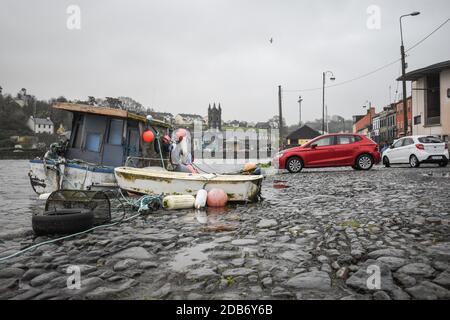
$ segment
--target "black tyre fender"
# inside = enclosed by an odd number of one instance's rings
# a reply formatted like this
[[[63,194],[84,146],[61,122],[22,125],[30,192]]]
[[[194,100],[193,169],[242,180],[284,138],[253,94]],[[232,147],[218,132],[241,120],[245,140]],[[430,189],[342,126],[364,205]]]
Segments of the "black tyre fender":
[[[42,214],[34,214],[32,217],[32,226],[33,230],[36,235],[59,234],[71,234],[83,231],[93,227],[94,221],[94,215],[91,210],[83,209],[60,209],[62,210],[50,211],[46,211]]]
[[[288,159],[286,162],[286,169],[291,173],[297,173],[301,172],[304,166],[303,160],[299,157],[297,156],[293,156],[289,158]],[[295,160],[299,160],[301,164],[301,166],[300,170],[296,171],[292,171],[289,167],[289,163]]]
[[[386,156],[384,156],[383,159],[383,165],[387,168],[391,167],[390,166],[390,162],[388,157]]]

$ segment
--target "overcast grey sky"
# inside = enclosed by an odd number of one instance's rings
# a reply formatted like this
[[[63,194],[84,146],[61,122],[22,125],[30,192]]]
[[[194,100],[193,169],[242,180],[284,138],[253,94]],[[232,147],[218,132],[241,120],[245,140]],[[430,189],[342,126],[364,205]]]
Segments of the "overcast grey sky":
[[[71,99],[88,97],[128,96],[158,111],[194,113],[205,115],[208,103],[221,102],[224,120],[238,119],[252,121],[264,121],[277,113],[277,86],[281,85],[287,90],[320,87],[322,83],[322,71],[333,70],[337,84],[370,71],[400,57],[399,47],[400,41],[398,16],[416,10],[421,11],[421,15],[404,19],[404,40],[407,48],[419,40],[450,16],[450,0],[401,0],[397,1],[359,0],[297,1],[281,0],[169,0],[160,1],[114,0],[38,0],[0,0],[0,84],[6,92],[15,93],[23,87],[39,98],[49,98],[63,95]],[[369,99],[378,109],[390,102],[389,85],[394,96],[400,71],[399,63],[364,79],[326,90],[326,101],[330,114],[339,114],[348,118],[363,111],[362,106]],[[410,53],[407,59],[410,70],[450,59],[450,22]],[[321,118],[321,90],[300,93],[303,97],[303,120]],[[285,92],[283,96],[284,113],[289,125],[298,122],[298,92]],[[73,3],[81,8],[81,30],[69,30],[66,26],[68,15],[65,10]],[[371,5],[377,5],[381,10],[381,29],[369,29],[366,23],[369,17],[366,9]]]

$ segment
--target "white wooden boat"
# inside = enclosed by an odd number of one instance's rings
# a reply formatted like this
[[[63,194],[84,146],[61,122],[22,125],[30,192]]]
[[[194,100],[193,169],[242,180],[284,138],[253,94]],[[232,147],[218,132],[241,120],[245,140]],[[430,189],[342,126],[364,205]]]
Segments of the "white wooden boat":
[[[213,174],[196,174],[168,171],[159,167],[136,168],[130,167],[118,167],[114,169],[117,182],[120,188],[134,193],[155,195],[159,194],[170,195],[191,195],[195,196],[198,190],[203,189],[209,190],[213,188],[219,188],[223,190],[227,193],[229,201],[236,202],[249,202],[256,201],[260,193],[263,175],[235,175]]]

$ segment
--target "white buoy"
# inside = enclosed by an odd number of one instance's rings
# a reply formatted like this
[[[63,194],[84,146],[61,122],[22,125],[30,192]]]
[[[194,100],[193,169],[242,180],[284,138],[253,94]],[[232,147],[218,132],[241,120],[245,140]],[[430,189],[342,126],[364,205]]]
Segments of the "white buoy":
[[[187,209],[192,208],[194,207],[195,199],[192,195],[171,195],[163,198],[163,207],[166,209]]]
[[[198,190],[195,201],[195,205],[194,205],[196,209],[200,209],[205,207],[206,206],[207,196],[207,191],[203,189],[199,189],[201,190]]]

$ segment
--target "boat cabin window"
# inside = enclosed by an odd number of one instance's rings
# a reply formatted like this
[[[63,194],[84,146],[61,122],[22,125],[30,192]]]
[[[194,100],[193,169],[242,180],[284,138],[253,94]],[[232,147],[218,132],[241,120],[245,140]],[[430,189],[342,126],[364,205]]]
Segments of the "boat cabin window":
[[[86,149],[89,151],[96,152],[100,152],[101,143],[102,139],[102,135],[98,133],[90,132],[88,132],[86,136]]]
[[[123,143],[122,142],[123,120],[117,119],[111,119],[110,123],[108,139],[108,144],[115,145],[120,145]]]
[[[84,115],[79,115],[76,115],[74,120],[73,131],[74,132],[73,136],[72,147],[75,148],[80,149],[82,145],[82,131],[83,127]]]

